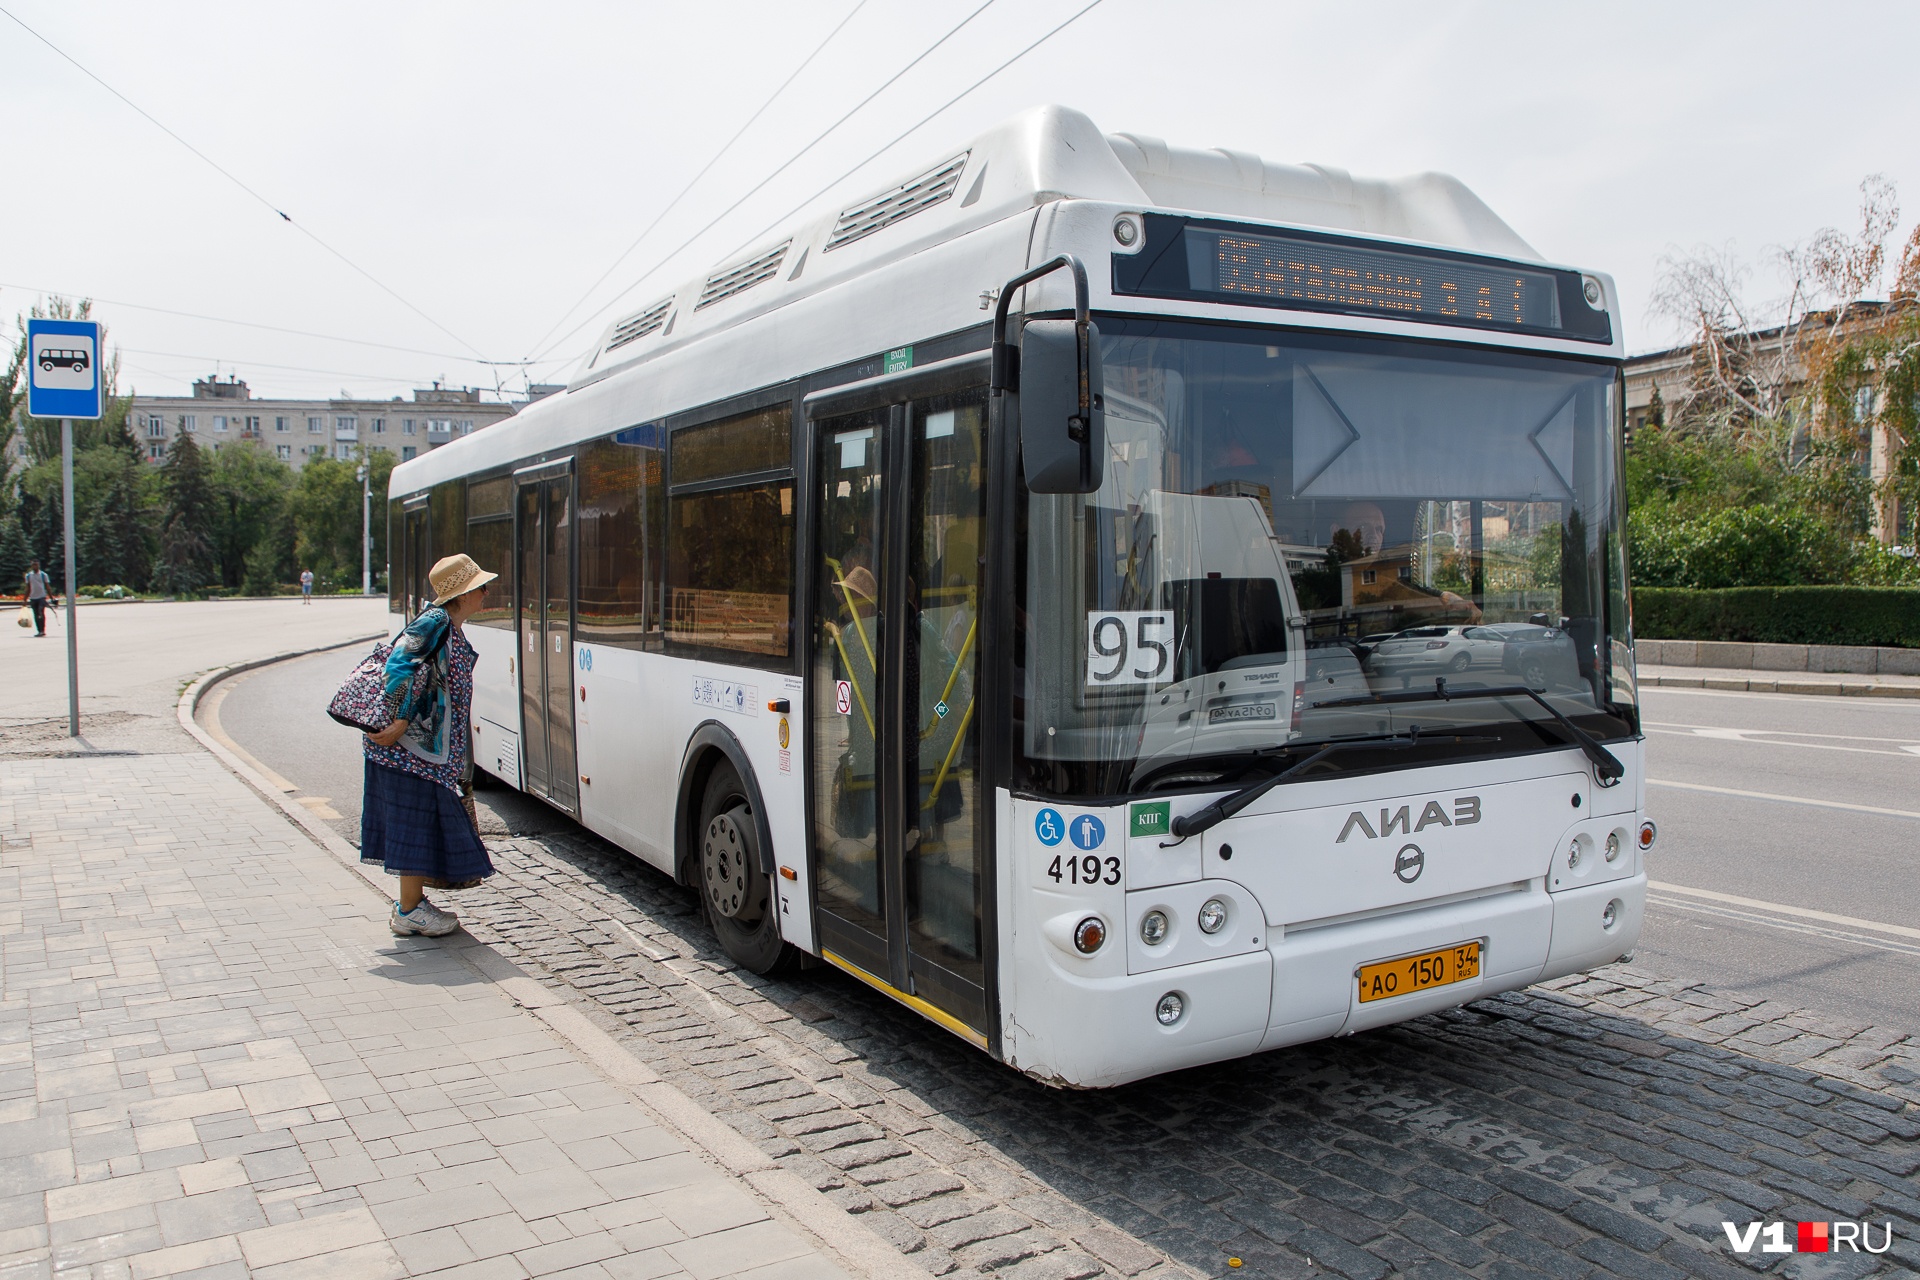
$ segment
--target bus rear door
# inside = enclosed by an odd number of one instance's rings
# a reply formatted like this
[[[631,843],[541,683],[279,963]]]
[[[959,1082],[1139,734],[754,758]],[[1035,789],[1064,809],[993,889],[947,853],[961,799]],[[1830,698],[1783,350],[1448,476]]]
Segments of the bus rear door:
[[[574,501],[571,461],[526,468],[515,474],[516,629],[518,636],[522,760],[526,789],[570,814],[578,811],[573,695]]]

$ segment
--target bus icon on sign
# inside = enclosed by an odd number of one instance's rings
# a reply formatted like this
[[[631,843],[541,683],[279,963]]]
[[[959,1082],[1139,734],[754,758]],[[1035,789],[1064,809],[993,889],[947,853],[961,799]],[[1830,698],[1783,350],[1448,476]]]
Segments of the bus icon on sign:
[[[32,344],[30,391],[66,392],[93,392],[96,387],[96,349],[94,337],[86,334],[63,331],[33,333]]]
[[[91,353],[85,350],[44,348],[37,354],[41,369],[45,372],[51,372],[57,367],[66,369],[74,373],[84,373],[91,365]]]

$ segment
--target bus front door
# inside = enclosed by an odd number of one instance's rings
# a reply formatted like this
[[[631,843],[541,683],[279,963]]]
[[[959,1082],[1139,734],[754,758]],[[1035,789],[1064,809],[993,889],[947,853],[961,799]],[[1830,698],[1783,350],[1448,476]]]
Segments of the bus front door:
[[[816,458],[813,630],[809,696],[814,888],[821,949],[829,959],[885,986],[934,1019],[984,1045],[989,1020],[986,954],[988,826],[978,771],[977,628],[985,491],[985,390],[966,390],[819,418],[811,424]]]
[[[433,599],[427,572],[432,562],[428,560],[429,517],[428,498],[423,496],[408,500],[404,506],[404,546],[399,561],[403,578],[407,621],[411,622]]]
[[[517,664],[521,707],[521,751],[526,789],[569,813],[577,813],[578,802],[572,693],[573,687],[572,601],[574,596],[573,541],[573,480],[569,463],[529,468],[516,474],[515,523],[516,552],[516,608],[519,660]]]

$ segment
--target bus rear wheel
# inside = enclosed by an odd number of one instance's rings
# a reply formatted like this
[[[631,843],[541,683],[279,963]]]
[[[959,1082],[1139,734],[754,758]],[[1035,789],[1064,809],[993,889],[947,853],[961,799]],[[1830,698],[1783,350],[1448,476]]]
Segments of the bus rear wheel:
[[[748,795],[731,763],[721,763],[708,779],[696,831],[695,882],[708,923],[727,955],[754,973],[769,974],[797,966],[799,953],[780,937],[777,897],[769,876],[762,870],[757,826]]]

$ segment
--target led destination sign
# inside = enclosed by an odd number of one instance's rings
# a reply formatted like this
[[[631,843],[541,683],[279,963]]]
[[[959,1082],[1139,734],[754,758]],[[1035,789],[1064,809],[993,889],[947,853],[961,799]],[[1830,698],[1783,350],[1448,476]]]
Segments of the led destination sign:
[[[1559,328],[1557,288],[1551,275],[1420,259],[1342,246],[1191,229],[1185,232],[1191,282],[1197,290],[1334,304],[1345,308],[1386,311],[1417,316],[1495,322],[1539,328]]]
[[[1305,310],[1381,315],[1416,321],[1607,341],[1612,339],[1606,312],[1587,304],[1577,272],[1515,266],[1476,256],[1368,244],[1341,237],[1308,233],[1279,233],[1207,223],[1166,215],[1147,215],[1147,239],[1140,254],[1114,257],[1115,292]]]

